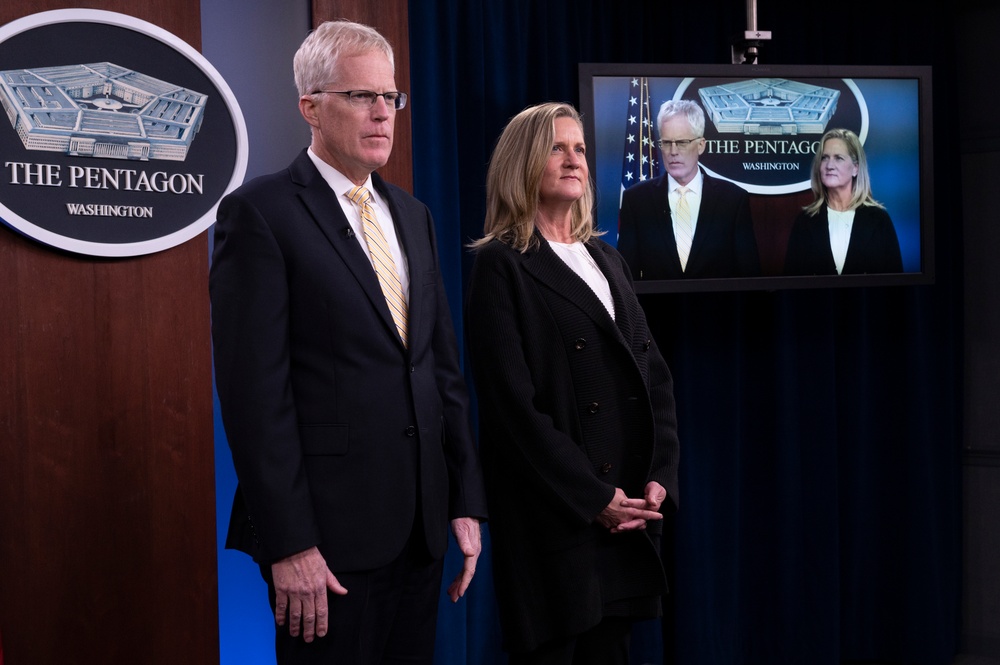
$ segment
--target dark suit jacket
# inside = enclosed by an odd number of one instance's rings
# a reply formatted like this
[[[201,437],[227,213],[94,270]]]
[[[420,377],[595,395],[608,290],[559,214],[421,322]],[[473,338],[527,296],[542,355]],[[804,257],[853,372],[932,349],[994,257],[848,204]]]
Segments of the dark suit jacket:
[[[876,206],[862,206],[856,210],[849,243],[842,274],[901,273],[903,268],[898,238],[889,215],[885,210]],[[823,207],[814,217],[803,211],[797,217],[789,237],[785,263],[785,273],[789,275],[837,275],[830,242],[827,207]]]
[[[530,650],[550,639],[575,635],[597,624],[609,604],[628,614],[655,616],[665,581],[657,550],[659,523],[651,523],[648,531],[613,535],[593,522],[621,486],[630,497],[642,497],[645,483],[655,479],[667,489],[671,500],[665,504],[671,512],[677,500],[678,443],[671,374],[649,331],[622,257],[608,244],[595,239],[589,243],[590,253],[609,280],[617,314],[614,321],[591,289],[543,241],[539,249],[521,253],[496,240],[477,251],[469,285],[466,316],[470,358],[477,389],[480,418],[480,445],[490,507],[490,527],[496,591],[506,647],[513,651]],[[624,599],[642,598],[631,606]]]
[[[270,563],[317,544],[333,572],[377,568],[401,553],[420,509],[420,523],[430,554],[440,558],[447,547],[449,518],[487,515],[480,471],[469,424],[468,399],[457,356],[457,344],[439,269],[431,213],[421,202],[373,174],[373,186],[388,202],[410,270],[408,349],[399,338],[373,270],[331,189],[303,151],[287,170],[252,180],[220,202],[210,280],[216,377],[223,420],[239,482],[226,545],[250,553],[259,563]]]
[[[646,280],[741,277],[759,276],[760,262],[751,216],[748,193],[737,185],[703,173],[704,183],[699,214],[686,271],[681,270],[672,224],[669,202],[669,180],[666,174],[630,187],[623,194],[619,217],[618,249],[630,267],[633,278]]]

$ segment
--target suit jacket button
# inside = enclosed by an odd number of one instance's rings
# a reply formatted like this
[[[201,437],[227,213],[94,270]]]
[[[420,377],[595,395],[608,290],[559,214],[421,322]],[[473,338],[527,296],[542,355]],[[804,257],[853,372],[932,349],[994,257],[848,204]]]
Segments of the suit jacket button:
[[[411,437],[415,436],[416,432],[416,428],[412,425],[407,427],[404,431],[405,435],[409,437]]]
[[[610,462],[606,462],[601,465],[600,470],[602,474],[607,474],[612,470],[613,466]]]
[[[595,402],[592,402],[587,408],[589,413],[594,414],[598,413],[599,409],[599,403]]]
[[[579,338],[574,341],[574,348],[577,350],[583,350],[586,346],[586,340],[582,338]]]

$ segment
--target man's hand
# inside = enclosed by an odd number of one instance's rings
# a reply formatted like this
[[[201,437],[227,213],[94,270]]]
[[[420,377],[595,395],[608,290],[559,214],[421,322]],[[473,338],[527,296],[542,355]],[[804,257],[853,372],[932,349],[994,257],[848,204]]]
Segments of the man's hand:
[[[650,483],[646,488],[646,493],[643,499],[629,499],[621,488],[616,488],[615,495],[609,504],[596,518],[598,522],[612,533],[618,533],[634,530],[641,530],[646,528],[646,523],[651,520],[661,520],[663,516],[653,506],[659,506],[666,494],[661,486],[662,496],[651,485],[659,486],[658,483]]]
[[[301,631],[304,642],[311,642],[315,636],[322,637],[327,634],[329,617],[328,612],[327,589],[338,595],[344,595],[348,591],[338,581],[327,566],[325,560],[316,547],[314,547],[271,564],[276,595],[275,619],[278,626],[285,626],[287,616],[290,636],[298,636]]]
[[[465,593],[474,576],[478,559],[481,552],[481,536],[479,520],[469,517],[455,519],[451,521],[452,529],[459,547],[464,556],[463,569],[449,586],[447,591],[452,602],[457,602]]]

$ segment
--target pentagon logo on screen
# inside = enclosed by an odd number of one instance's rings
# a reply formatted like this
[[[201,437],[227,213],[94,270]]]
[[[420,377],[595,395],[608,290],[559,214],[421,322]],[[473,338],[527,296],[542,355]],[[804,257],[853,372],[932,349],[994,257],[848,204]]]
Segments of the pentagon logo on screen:
[[[755,78],[701,88],[698,92],[706,114],[720,134],[733,133],[749,135],[769,135],[822,134],[836,111],[840,91],[826,87],[778,78]]]

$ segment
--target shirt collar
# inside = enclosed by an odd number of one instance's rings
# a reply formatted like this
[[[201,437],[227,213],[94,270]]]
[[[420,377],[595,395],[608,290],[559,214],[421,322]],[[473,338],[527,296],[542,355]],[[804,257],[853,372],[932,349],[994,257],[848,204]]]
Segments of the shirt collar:
[[[342,196],[354,187],[354,183],[343,174],[316,155],[310,146],[307,150],[307,154],[321,175],[331,188],[338,196]],[[378,196],[373,186],[370,173],[364,184],[369,191],[373,199],[377,200]]]
[[[687,190],[696,193],[702,192],[704,178],[701,170],[699,166],[694,177],[686,186]],[[668,190],[670,193],[674,193],[680,185],[673,177],[668,174]]]

